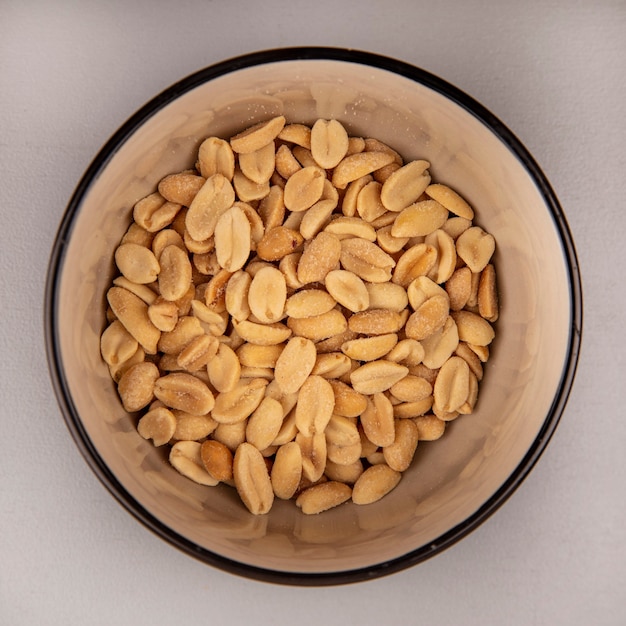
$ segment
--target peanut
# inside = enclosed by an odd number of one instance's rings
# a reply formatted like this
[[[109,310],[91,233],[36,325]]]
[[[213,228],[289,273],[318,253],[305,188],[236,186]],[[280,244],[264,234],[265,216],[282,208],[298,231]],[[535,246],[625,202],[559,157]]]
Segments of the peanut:
[[[377,501],[394,488],[413,460],[418,442],[439,439],[449,421],[474,412],[499,313],[493,237],[474,222],[474,209],[451,187],[431,180],[430,161],[418,159],[405,163],[399,153],[375,138],[350,137],[340,121],[319,119],[310,127],[278,115],[226,139],[211,136],[200,142],[194,169],[164,176],[154,191],[134,204],[133,220],[113,254],[119,272],[107,294],[107,327],[101,335],[100,350],[126,411],[140,411],[137,432],[156,446],[171,446],[170,463],[180,473],[204,486],[222,481],[235,486],[247,510],[258,516],[270,511],[274,498],[293,499],[304,514],[315,514],[349,500],[361,505]]]

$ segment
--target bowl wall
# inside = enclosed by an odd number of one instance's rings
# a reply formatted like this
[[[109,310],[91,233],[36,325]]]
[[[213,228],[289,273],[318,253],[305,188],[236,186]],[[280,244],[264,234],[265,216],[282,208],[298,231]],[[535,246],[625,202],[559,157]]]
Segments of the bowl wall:
[[[246,67],[212,68],[181,83],[152,102],[122,128],[94,162],[71,203],[51,275],[51,340],[61,399],[69,425],[92,466],[116,496],[134,515],[173,543],[210,562],[245,574],[293,582],[314,580],[319,574],[356,579],[378,574],[411,564],[437,551],[475,526],[507,496],[530,468],[554,428],[571,380],[574,303],[567,248],[562,241],[562,228],[542,187],[517,150],[495,134],[478,107],[472,111],[456,92],[440,82],[418,82],[383,67],[337,59],[308,58],[270,61]],[[456,419],[440,441],[420,443],[414,463],[394,492],[379,502],[365,507],[348,504],[319,516],[303,517],[291,502],[276,502],[269,516],[250,516],[231,487],[203,488],[180,476],[167,463],[164,453],[142,439],[122,407],[99,351],[99,337],[105,325],[105,293],[114,274],[113,253],[130,220],[133,203],[154,190],[161,176],[193,166],[198,143],[209,135],[228,137],[250,124],[283,113],[289,121],[310,123],[319,117],[339,119],[352,135],[378,137],[409,159],[429,159],[434,180],[451,185],[476,209],[476,223],[494,235],[501,308],[496,337],[474,414]]]

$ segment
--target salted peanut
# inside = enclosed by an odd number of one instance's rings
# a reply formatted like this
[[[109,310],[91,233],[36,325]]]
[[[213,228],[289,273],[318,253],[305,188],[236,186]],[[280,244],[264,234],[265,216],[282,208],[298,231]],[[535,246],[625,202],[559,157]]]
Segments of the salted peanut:
[[[442,229],[451,236],[454,241],[466,230],[472,226],[472,221],[462,217],[454,216],[456,217],[449,217],[442,227]]]
[[[467,304],[471,293],[472,281],[472,272],[467,266],[456,269],[446,282],[445,289],[449,297],[450,305],[450,310],[454,311],[458,311],[464,308]]]
[[[376,234],[376,240],[378,245],[386,252],[391,255],[398,253],[404,248],[409,241],[409,237],[395,237],[391,234],[392,224],[377,229]]]
[[[347,323],[349,329],[356,333],[368,335],[383,335],[396,333],[401,329],[404,324],[401,314],[395,311],[384,309],[370,309],[355,314],[350,317]]]
[[[325,291],[317,289],[304,289],[293,294],[286,300],[285,309],[285,314],[292,318],[299,319],[321,315],[328,312],[334,308],[337,303],[333,297]]]
[[[233,320],[233,325],[235,330],[241,339],[253,344],[266,346],[279,344],[284,342],[292,335],[292,329],[279,322],[268,324],[260,324],[246,320],[239,322]]]
[[[283,419],[283,412],[282,405],[276,399],[269,397],[264,397],[258,406],[250,416],[247,422],[246,431],[246,440],[260,450],[264,450],[270,446],[278,434],[282,425]]]
[[[196,278],[199,273],[205,276],[212,276],[221,269],[217,260],[217,256],[214,249],[206,253],[193,253],[191,260],[192,262],[192,281],[195,282],[202,279]]]
[[[217,338],[211,335],[202,335],[195,338],[184,347],[177,357],[177,362],[180,367],[190,372],[195,372],[206,366],[209,362],[216,354],[220,343]]]
[[[144,362],[146,357],[145,352],[141,346],[138,346],[137,350],[128,359],[113,365],[109,364],[109,372],[114,382],[118,383],[123,375],[135,364]]]
[[[217,337],[223,336],[227,328],[228,322],[228,314],[225,312],[219,313],[211,309],[203,302],[194,298],[191,302],[191,314],[199,320],[203,329],[207,332]]]
[[[365,142],[364,138],[360,137],[349,137],[347,155],[359,153],[365,151]]]
[[[179,473],[197,483],[207,486],[213,486],[217,485],[219,481],[210,475],[203,466],[201,455],[201,443],[193,441],[178,441],[172,447],[169,456],[169,462]]]
[[[172,331],[162,333],[158,343],[158,350],[163,353],[176,355],[188,344],[197,337],[205,334],[200,322],[197,318],[190,316],[182,316],[177,322]]]
[[[473,226],[462,233],[456,241],[456,248],[458,256],[465,262],[472,272],[477,273],[481,272],[489,262],[495,250],[495,238],[478,226]]]
[[[235,192],[231,183],[223,174],[217,173],[208,178],[191,203],[185,217],[185,226],[190,236],[197,241],[207,240],[214,232],[219,217],[235,203]]]
[[[251,235],[250,224],[241,207],[233,206],[219,217],[215,227],[215,248],[220,266],[230,272],[234,272],[242,268],[250,255],[251,247]]]
[[[325,276],[325,285],[328,292],[334,300],[352,312],[357,312],[366,310],[369,306],[369,295],[366,287],[363,281],[352,272],[344,270],[332,270]]]
[[[378,464],[370,467],[364,471],[355,483],[352,492],[352,500],[355,504],[362,505],[374,503],[382,498],[390,492],[397,486],[401,479],[401,473],[384,464]]]
[[[160,193],[156,192],[136,202],[133,208],[133,218],[136,223],[150,233],[156,233],[167,227],[174,219],[182,207],[182,205],[174,202],[167,201],[162,197]]]
[[[263,378],[269,382],[273,380],[274,376],[273,368],[266,368],[241,366],[240,377],[243,378]]]
[[[282,273],[276,268],[270,266],[264,267],[257,272],[251,282],[248,293],[248,303],[251,313],[261,322],[267,324],[271,324],[280,320],[283,316],[286,300],[287,289],[285,279]]]
[[[184,251],[200,255],[207,255],[208,259],[208,253],[214,252],[215,247],[214,236],[212,235],[202,241],[198,241],[192,238],[188,231],[185,229],[182,236],[183,246],[179,245],[178,241],[172,242],[172,245],[178,245]]]
[[[343,332],[331,336],[325,339],[316,342],[316,348],[319,355],[334,352],[340,352],[342,345],[347,341],[357,338],[359,335],[346,327]]]
[[[325,174],[324,170],[317,166],[309,166],[301,169],[294,173],[286,182],[284,192],[284,199],[285,207],[291,211],[298,212],[304,211],[316,203],[321,198],[324,187]]]
[[[439,411],[450,413],[458,410],[461,405],[467,400],[469,393],[469,377],[470,371],[467,362],[463,359],[457,356],[452,356],[442,366],[435,382],[433,393],[434,397],[434,405]]]
[[[462,311],[452,312],[451,315],[455,321],[458,328],[459,339],[473,345],[482,346],[490,345],[495,335],[493,328],[490,323],[479,315],[462,309]]]
[[[406,291],[402,286],[389,282],[384,283],[367,283],[365,284],[369,297],[369,309],[387,309],[398,313],[404,310],[408,304],[408,299]]]
[[[376,231],[372,225],[357,217],[340,216],[335,218],[326,226],[324,230],[337,236],[340,240],[347,238],[358,237],[372,242],[376,241]]]
[[[416,424],[418,431],[418,437],[419,441],[433,441],[439,439],[445,433],[446,422],[438,418],[434,415],[423,415],[413,418],[413,422]]]
[[[329,381],[334,393],[335,399],[333,411],[335,414],[353,418],[362,414],[367,405],[367,397],[356,391],[350,386],[338,380],[331,379]]]
[[[152,439],[154,446],[159,447],[169,442],[172,438],[176,430],[177,420],[173,413],[165,407],[157,407],[144,414],[139,421],[137,427],[138,433],[145,439]]]
[[[252,126],[230,138],[230,145],[234,152],[241,154],[247,154],[253,152],[274,141],[279,134],[283,130],[286,121],[284,116],[280,115],[266,121],[260,122]]]
[[[478,290],[480,282],[480,273],[472,272],[471,277],[471,284],[470,295],[467,302],[466,307],[469,310],[478,308]]]
[[[398,260],[392,276],[392,282],[406,288],[416,277],[427,275],[435,265],[437,258],[437,252],[435,248],[425,243],[420,243],[408,249]]]
[[[297,403],[295,409],[295,418],[298,431],[308,436],[312,436],[316,433],[323,433],[332,415],[334,404],[334,392],[329,382],[320,376],[310,375],[299,388]]]
[[[287,228],[283,226],[276,226],[267,231],[257,245],[257,253],[260,258],[267,261],[279,261],[299,248],[304,239],[298,231]]]
[[[336,206],[336,200],[330,199],[321,199],[304,212],[303,218],[300,224],[300,232],[304,239],[309,240],[314,238],[319,232],[323,230],[330,220],[332,213]]]
[[[302,455],[300,447],[295,441],[291,441],[279,447],[276,453],[273,465],[271,471],[271,483],[275,496],[281,499],[291,499],[296,492],[302,477]]]
[[[490,355],[490,351],[488,346],[481,346],[475,345],[468,343],[467,345],[478,357],[483,364],[488,361]]]
[[[456,355],[462,358],[467,362],[470,369],[478,381],[482,380],[483,374],[483,369],[481,361],[477,355],[469,346],[466,342],[459,342],[455,352]]]
[[[168,407],[172,409],[178,409],[194,415],[204,415],[210,412],[213,408],[215,400],[211,391],[206,384],[190,373],[175,372],[158,378],[154,384],[154,395]]]
[[[275,171],[286,181],[294,174],[300,170],[302,166],[298,160],[297,160],[292,151],[287,145],[283,144],[277,149],[275,157]]]
[[[296,499],[296,505],[301,509],[304,514],[310,515],[314,515],[335,507],[349,500],[352,494],[352,490],[350,486],[340,482],[332,481],[328,481],[321,484],[315,485],[303,491]]]
[[[249,223],[250,231],[250,247],[251,251],[256,251],[256,248],[259,242],[263,237],[265,233],[265,228],[262,219],[255,208],[247,202],[237,201],[233,205],[233,207],[237,207],[242,210]]]
[[[244,442],[237,449],[234,456],[233,475],[235,486],[241,499],[250,512],[256,515],[265,514],[270,511],[274,498],[274,493],[268,470],[261,452],[249,443]]]
[[[387,396],[380,392],[367,397],[367,409],[360,415],[360,422],[367,439],[377,446],[383,447],[391,445],[395,439],[395,425],[393,411],[393,407]]]
[[[362,152],[344,157],[336,166],[333,171],[332,182],[335,187],[339,189],[345,189],[349,183],[369,174],[370,174],[394,161],[394,155],[383,152]]]
[[[233,477],[233,455],[231,451],[227,446],[220,442],[215,440],[207,440],[201,444],[200,453],[202,464],[209,475],[213,477],[216,481],[230,481]]]
[[[174,301],[178,308],[178,314],[179,318],[183,316],[187,316],[191,310],[191,302],[195,299],[196,288],[192,281],[182,296]]]
[[[419,309],[425,302],[434,297],[443,297],[447,302],[448,298],[446,291],[439,285],[431,279],[426,276],[420,276],[413,280],[407,288],[407,294],[410,305],[415,310]]]
[[[426,236],[425,243],[432,246],[437,252],[437,259],[435,264],[429,273],[429,277],[434,281],[439,284],[446,282],[452,275],[456,268],[457,262],[457,257],[455,243],[451,236],[441,229],[438,229]]]
[[[459,342],[459,335],[456,323],[452,317],[449,317],[444,324],[443,327],[421,342],[424,352],[424,356],[422,360],[423,365],[432,370],[438,370],[448,359],[453,354],[457,347]]]
[[[327,457],[327,446],[324,432],[318,432],[312,435],[306,435],[299,431],[295,438],[296,443],[300,446],[302,458],[302,470],[303,478],[312,482],[318,481],[322,476],[325,468]]]
[[[241,378],[231,390],[225,392],[221,392],[215,399],[215,404],[212,410],[211,415],[219,424],[231,424],[245,420],[256,410],[263,398],[268,381],[259,378],[245,379]]]
[[[375,283],[382,283],[390,280],[392,270],[396,264],[394,259],[372,242],[358,237],[340,240],[340,261],[344,269],[352,272],[364,280]]]
[[[248,318],[251,312],[248,302],[248,296],[250,285],[252,281],[250,274],[242,270],[238,270],[232,274],[227,283],[225,293],[225,304],[226,310],[231,317],[238,321],[242,321]]]
[[[411,419],[425,414],[430,411],[433,405],[433,396],[429,396],[424,399],[412,402],[402,402],[393,405],[393,414],[395,419]]]
[[[419,342],[414,339],[403,339],[396,344],[387,354],[385,358],[387,360],[402,364],[410,367],[415,366],[421,363],[425,353],[424,349],[420,342]]]
[[[379,392],[385,391],[408,374],[408,368],[399,364],[381,359],[367,363],[353,371],[350,375],[350,379],[353,387],[356,391],[369,395]]]
[[[285,216],[284,193],[283,189],[277,185],[272,185],[268,194],[260,201],[257,212],[262,222],[264,229],[264,234],[274,228],[282,225]]]
[[[398,338],[396,333],[391,333],[375,336],[355,339],[344,343],[341,348],[342,352],[352,359],[359,361],[374,361],[384,356],[396,345]]]
[[[175,245],[170,245],[163,250],[160,256],[160,264],[161,270],[158,276],[158,282],[160,295],[165,299],[169,301],[174,301],[182,298],[189,289],[192,279],[192,268],[187,254]]]
[[[319,167],[312,154],[310,150],[305,148],[297,145],[292,147],[292,151],[294,156],[303,167]]]
[[[342,313],[338,309],[333,309],[325,313],[320,315],[303,318],[295,318],[291,317],[287,319],[287,325],[294,335],[307,338],[314,342],[317,342],[338,334],[343,333],[347,328],[348,324]]]
[[[433,392],[432,386],[426,379],[409,374],[400,381],[392,386],[389,391],[394,397],[403,402],[416,402],[424,399],[430,396]]]
[[[285,125],[278,135],[278,139],[291,143],[294,143],[310,150],[311,142],[311,128],[303,124],[297,123],[292,123]]]
[[[269,181],[275,168],[275,146],[273,141],[251,153],[239,154],[238,162],[242,173],[249,179],[258,184],[263,184]]]
[[[314,366],[311,372],[312,375],[319,376],[329,380],[334,379],[338,379],[343,377],[351,372],[353,368],[353,361],[346,355],[340,352],[329,352],[327,353],[318,353]]]
[[[131,358],[137,350],[138,346],[138,342],[125,328],[119,320],[114,320],[105,330],[102,334],[100,340],[100,346],[101,354],[105,362],[109,365],[114,366],[124,362]]]
[[[275,368],[278,359],[284,350],[285,345],[281,344],[267,346],[263,346],[245,343],[237,349],[236,354],[242,366],[250,367],[269,368]]]
[[[333,414],[326,428],[325,433],[327,444],[327,457],[335,463],[343,465],[350,465],[359,459],[361,454],[361,441],[358,429],[356,423],[352,420],[346,417]]]
[[[413,459],[418,443],[419,436],[417,427],[411,419],[397,419],[395,426],[395,439],[393,443],[383,449],[384,460],[390,468],[398,472],[403,472],[409,467]]]
[[[132,223],[123,236],[120,242],[121,244],[126,243],[135,243],[150,248],[153,240],[154,235],[142,227],[135,223]]]
[[[434,200],[424,200],[415,203],[402,210],[397,216],[394,222],[391,230],[391,234],[396,237],[406,237],[425,236],[440,228],[445,222],[448,216],[448,212],[444,207]]]
[[[172,174],[164,177],[158,184],[158,191],[167,201],[182,205],[189,207],[192,202],[199,191],[205,183],[204,177],[192,173],[180,172],[182,173]]]
[[[274,377],[280,387],[284,393],[296,393],[308,378],[315,364],[317,354],[314,343],[310,340],[303,337],[291,337],[275,363]]]
[[[207,365],[207,372],[211,385],[220,393],[232,391],[236,386],[240,379],[241,375],[241,365],[238,356],[231,347],[223,343],[219,343],[216,353]]]
[[[129,412],[135,412],[147,406],[154,399],[155,383],[160,375],[158,368],[153,363],[147,362],[140,362],[130,367],[121,377],[118,384],[118,393],[125,410]]]
[[[416,311],[412,313],[406,323],[405,330],[407,337],[414,339],[419,341],[425,339],[443,327],[449,315],[449,305],[447,296],[441,296],[437,295],[430,298],[420,305]]]
[[[235,166],[235,159],[233,151],[227,141],[217,137],[209,137],[202,142],[198,151],[198,159],[197,168],[200,172],[202,176],[208,179],[215,174],[219,173],[229,180],[233,178]]]
[[[388,211],[381,201],[380,195],[382,184],[376,181],[371,181],[362,188],[357,197],[356,204],[356,208],[357,212],[362,219],[370,223]]]
[[[338,121],[333,119],[329,120],[318,119],[311,129],[310,140],[310,145],[311,153],[317,164],[324,169],[332,169],[344,158],[348,150],[349,139],[346,131],[342,124]]]
[[[219,423],[213,432],[211,436],[212,439],[226,445],[229,450],[234,453],[241,444],[245,442],[245,438],[246,420],[232,424],[225,424]]]
[[[161,333],[151,322],[148,315],[148,305],[136,295],[121,287],[114,286],[107,291],[107,300],[116,317],[132,337],[140,344],[147,354],[156,354],[157,348]]]
[[[418,364],[417,366],[409,366],[410,374],[416,376],[423,378],[433,385],[436,379],[439,369],[432,369],[428,367],[422,363]]]
[[[373,181],[373,177],[368,174],[354,180],[347,185],[341,205],[342,212],[345,217],[355,217],[357,210],[357,201],[360,191],[369,183]]]
[[[120,275],[113,280],[113,285],[124,289],[135,295],[148,305],[150,305],[156,301],[158,297],[157,293],[148,285],[139,284],[129,280],[125,277]]]
[[[478,379],[470,368],[469,379],[469,389],[467,399],[457,410],[459,414],[464,415],[473,413],[478,397],[478,389],[479,383]]]
[[[381,189],[381,202],[388,211],[399,212],[416,202],[420,197],[428,186],[431,179],[427,170],[430,166],[430,162],[423,160],[416,160],[408,163],[394,171],[387,179]]]
[[[491,323],[497,321],[499,313],[498,308],[498,298],[496,284],[496,278],[494,266],[489,263],[481,272],[477,295],[479,314]]]
[[[327,459],[324,475],[330,481],[336,481],[350,485],[353,485],[364,471],[364,467],[360,458],[349,464],[339,464]]]
[[[213,432],[217,426],[217,422],[208,415],[193,415],[177,410],[172,411],[176,418],[176,428],[172,438],[174,440],[179,440],[196,441],[203,440]]]
[[[474,217],[474,212],[470,205],[457,193],[449,187],[443,184],[430,184],[425,190],[425,193],[431,198],[437,201],[449,211],[461,217],[471,221]]]

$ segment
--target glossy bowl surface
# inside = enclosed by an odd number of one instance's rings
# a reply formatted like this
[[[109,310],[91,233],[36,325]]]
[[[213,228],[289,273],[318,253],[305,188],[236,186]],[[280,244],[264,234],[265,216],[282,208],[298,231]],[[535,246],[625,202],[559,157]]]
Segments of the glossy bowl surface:
[[[563,412],[576,370],[582,321],[582,293],[574,245],[558,200],[536,162],[512,132],[475,100],[434,75],[400,61],[364,52],[332,48],[296,48],[264,51],[224,61],[185,78],[148,102],[113,135],[86,171],[67,207],[51,256],[46,295],[47,354],[57,398],[69,430],[93,471],[118,501],[141,522],[170,543],[202,561],[236,574],[266,581],[302,585],[327,585],[360,581],[399,571],[438,554],[478,526],[512,494],[542,454]],[[250,516],[231,487],[204,488],[180,476],[168,464],[163,453],[141,438],[122,407],[99,351],[99,337],[105,325],[105,293],[113,276],[113,252],[128,224],[134,202],[153,191],[160,177],[192,166],[199,141],[212,134],[227,137],[256,122],[281,113],[290,121],[309,123],[320,117],[339,119],[353,135],[378,137],[409,159],[424,158],[431,162],[433,178],[458,190],[477,211],[476,223],[495,235],[501,309],[494,343],[475,413],[452,422],[441,441],[419,445],[415,461],[397,488],[380,502],[367,506],[345,505],[318,516],[303,516],[291,502],[277,502],[268,516]]]

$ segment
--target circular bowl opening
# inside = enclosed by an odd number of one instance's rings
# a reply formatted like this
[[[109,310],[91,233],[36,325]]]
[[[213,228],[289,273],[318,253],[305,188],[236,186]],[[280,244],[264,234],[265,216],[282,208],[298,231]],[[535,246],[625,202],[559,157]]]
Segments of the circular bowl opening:
[[[582,293],[574,245],[558,200],[534,159],[515,136],[479,103],[438,77],[400,61],[364,52],[332,48],[289,48],[249,54],[208,67],[176,83],[142,107],[107,142],[82,177],[63,217],[51,256],[46,291],[46,336],[49,365],[58,403],[76,444],[102,483],[131,514],[166,541],[208,564],[251,578],[287,584],[328,585],[371,579],[415,565],[455,543],[489,517],[521,483],[545,448],[563,412],[576,370],[582,320]],[[500,305],[496,336],[474,413],[452,422],[441,440],[419,444],[415,460],[397,488],[381,501],[365,506],[347,504],[317,516],[303,516],[291,502],[276,502],[269,515],[253,516],[246,510],[231,487],[201,488],[169,467],[163,454],[137,434],[135,424],[123,409],[99,350],[100,335],[105,326],[105,294],[113,275],[113,252],[129,223],[133,203],[153,191],[162,176],[193,166],[194,154],[202,139],[211,135],[227,137],[256,122],[282,113],[289,122],[311,123],[319,118],[340,120],[352,135],[378,138],[409,159],[430,160],[433,179],[450,185],[468,200],[476,212],[475,222],[495,236]]]

